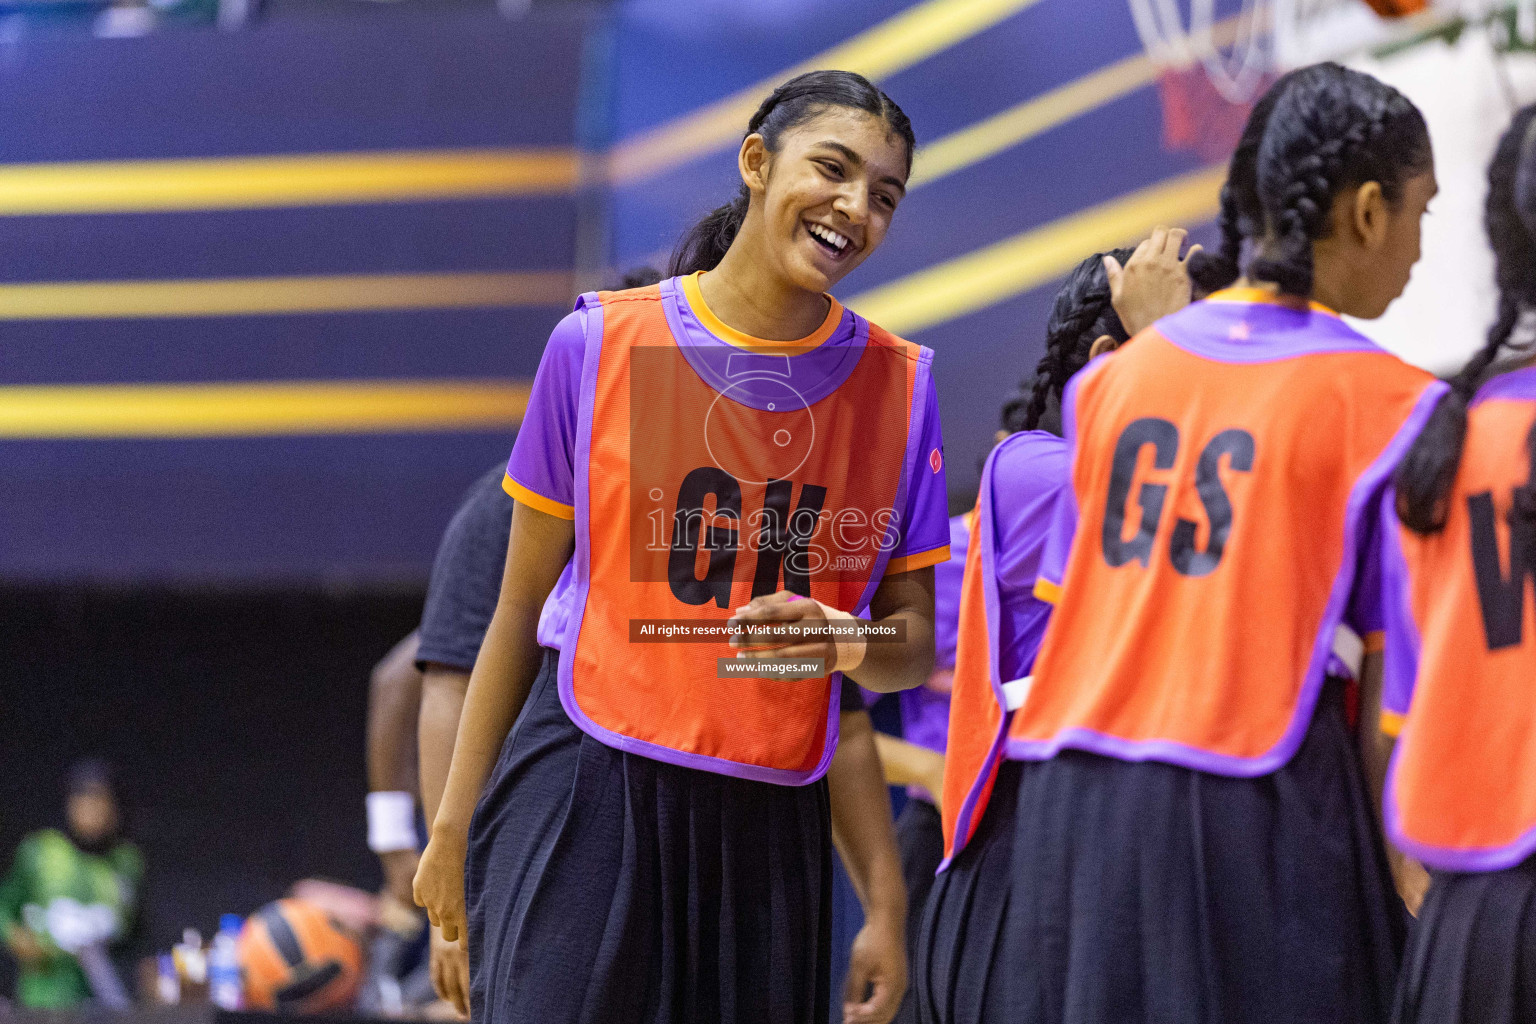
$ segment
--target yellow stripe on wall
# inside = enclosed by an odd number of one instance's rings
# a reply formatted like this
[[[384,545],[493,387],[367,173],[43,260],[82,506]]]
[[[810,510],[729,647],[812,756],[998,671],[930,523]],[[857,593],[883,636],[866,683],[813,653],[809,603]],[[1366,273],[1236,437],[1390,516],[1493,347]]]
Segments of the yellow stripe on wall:
[[[1143,52],[1124,59],[941,138],[917,151],[909,190],[926,185],[1022,143],[1079,116],[1128,95],[1155,82],[1164,67]],[[1232,46],[1245,25],[1245,16],[1234,16],[1214,25],[1211,36],[1213,45],[1222,49]]]
[[[578,156],[567,149],[483,149],[471,150],[361,152],[249,157],[0,165],[0,216],[243,209],[437,200],[562,193],[573,190],[578,177]]]
[[[50,386],[0,386],[0,439],[111,438],[172,438],[456,431],[511,428],[519,424],[527,406],[530,384],[526,381],[464,380],[456,381],[399,381]]]
[[[1187,174],[1030,230],[968,254],[901,278],[848,299],[845,305],[888,330],[905,335],[966,315],[1048,282],[1066,273],[1088,254],[1138,239],[1159,224],[1192,225],[1210,221],[1219,210],[1219,191],[1227,173],[1224,165]]]
[[[1140,89],[1155,80],[1159,66],[1150,58],[1141,54],[1123,60],[941,138],[917,152],[909,190],[929,184],[957,171],[1002,152],[1080,115]]]
[[[549,305],[563,305],[571,301],[572,275],[567,272],[508,272],[500,273],[455,273],[249,278],[0,284],[0,321],[70,319],[167,318]]]
[[[1033,5],[1039,0],[927,0],[795,66],[693,112],[620,142],[609,154],[609,177],[617,183],[632,183],[738,142],[757,105],[778,85],[797,74],[820,69],[852,70],[875,80],[886,78],[989,28]]]

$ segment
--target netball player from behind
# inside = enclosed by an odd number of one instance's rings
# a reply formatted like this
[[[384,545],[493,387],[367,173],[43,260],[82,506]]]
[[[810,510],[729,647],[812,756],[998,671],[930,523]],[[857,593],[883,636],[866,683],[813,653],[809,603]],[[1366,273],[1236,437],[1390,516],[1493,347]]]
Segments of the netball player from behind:
[[[942,835],[934,837],[939,871],[910,939],[916,1019],[952,1024],[1004,1019],[1008,1009],[997,1001],[1004,989],[990,981],[1008,970],[1012,940],[999,928],[1012,879],[1009,869],[1017,766],[999,765],[1008,708],[1002,687],[994,682],[991,666],[997,663],[1000,681],[1027,676],[1051,610],[1032,591],[1054,504],[1069,479],[1066,444],[1060,436],[1060,400],[1067,382],[1095,356],[1113,350],[1141,328],[1188,305],[1192,288],[1181,251],[1186,232],[1160,227],[1140,246],[1092,256],[1080,263],[1056,295],[1046,330],[1046,349],[1032,381],[1002,409],[1005,434],[983,467],[980,497],[970,518],[973,540],[965,557],[964,597],[957,593],[955,686],[950,712]]]
[[[1277,83],[1256,156],[1255,192],[1264,227],[1248,272],[1253,287],[1225,290],[1174,315],[1077,375],[1063,394],[1063,421],[1072,464],[1034,590],[1056,606],[1006,736],[1005,757],[1019,761],[1011,887],[1003,929],[1017,940],[1000,979],[1005,1005],[1041,1021],[1385,1021],[1405,928],[1340,684],[1328,681],[1334,636],[1347,618],[1360,633],[1380,629],[1381,603],[1371,551],[1375,508],[1391,474],[1444,389],[1352,330],[1338,313],[1374,319],[1400,294],[1419,255],[1419,223],[1436,188],[1428,130],[1418,110],[1398,92],[1368,76],[1326,63],[1292,73]],[[1256,220],[1227,230],[1256,235]]]
[[[825,293],[880,245],[904,192],[914,140],[904,113],[859,75],[816,71],[779,87],[754,114],[738,155],[742,192],[683,241],[670,279],[657,287],[586,296],[550,338],[509,467],[507,486],[517,499],[504,587],[469,684],[449,778],[415,885],[418,898],[450,938],[468,923],[473,1016],[489,1022],[736,1021],[769,1024],[824,1020],[829,1001],[830,831],[824,771],[836,745],[839,670],[875,690],[919,686],[933,666],[932,566],[949,557],[941,445],[929,354],[845,310]],[[687,643],[630,642],[648,620],[706,620],[729,631],[768,621],[847,622],[866,613],[906,639],[885,643],[815,637],[771,653],[709,639]],[[787,681],[752,659],[771,654],[820,662],[823,675]]]
[[[1536,107],[1525,107],[1505,134],[1490,168],[1486,223],[1496,260],[1500,312],[1484,346],[1459,374],[1397,473],[1395,494],[1382,503],[1389,616],[1383,726],[1390,733],[1401,732],[1387,792],[1386,818],[1393,840],[1433,869],[1431,884],[1405,957],[1395,1017],[1403,1024],[1509,1024],[1536,1019],[1536,784],[1529,769],[1536,744],[1536,624],[1530,587],[1536,566],[1536,369],[1528,365],[1530,346],[1512,343],[1523,313],[1536,305]],[[1513,348],[1527,365],[1477,386],[1491,365]]]

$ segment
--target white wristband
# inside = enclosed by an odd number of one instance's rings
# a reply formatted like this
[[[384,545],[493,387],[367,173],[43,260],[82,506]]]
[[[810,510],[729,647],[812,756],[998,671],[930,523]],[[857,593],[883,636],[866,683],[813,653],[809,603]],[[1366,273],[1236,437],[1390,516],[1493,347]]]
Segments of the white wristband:
[[[366,799],[369,849],[378,855],[408,849],[414,851],[419,847],[415,819],[415,798],[411,793],[399,791],[368,792]]]
[[[868,640],[862,633],[848,639],[838,639],[834,641],[837,653],[832,670],[847,673],[857,669],[864,659]],[[827,605],[821,602],[817,602],[821,607],[827,620],[832,623],[862,624],[862,620],[849,613]]]

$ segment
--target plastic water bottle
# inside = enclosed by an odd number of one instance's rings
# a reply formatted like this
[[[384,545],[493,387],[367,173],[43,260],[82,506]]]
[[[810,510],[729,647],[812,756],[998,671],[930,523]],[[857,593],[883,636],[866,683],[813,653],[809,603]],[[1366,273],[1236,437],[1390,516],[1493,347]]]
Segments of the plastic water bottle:
[[[208,960],[208,967],[210,999],[219,1008],[227,1010],[239,1010],[243,1003],[243,983],[237,944],[238,937],[243,923],[241,916],[236,914],[221,915],[219,930],[213,940]]]

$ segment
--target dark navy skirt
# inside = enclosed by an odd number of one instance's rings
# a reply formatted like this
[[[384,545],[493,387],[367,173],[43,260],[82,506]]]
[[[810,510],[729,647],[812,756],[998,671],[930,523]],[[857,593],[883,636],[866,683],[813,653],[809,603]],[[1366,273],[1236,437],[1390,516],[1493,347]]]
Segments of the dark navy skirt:
[[[790,788],[666,764],[611,748],[581,732],[561,707],[556,678],[558,652],[546,651],[544,663],[482,796],[470,827],[466,879],[473,1020],[490,1024],[667,1024],[819,1024],[826,1021],[830,999],[831,846],[827,783]]]
[[[1536,862],[1534,858],[1507,870],[1482,873],[1436,873],[1409,941],[1394,1019],[1402,1024],[1505,1024],[1536,1021]]]
[[[940,813],[933,804],[924,799],[909,797],[895,823],[902,868],[908,896],[907,936],[909,975],[915,962],[917,943],[928,898],[935,881],[935,873],[943,858],[943,840]],[[909,982],[908,988],[892,1024],[915,1024],[919,1020],[914,986]]]
[[[1395,890],[1339,686],[1328,685],[1301,748],[1282,769],[1255,779],[1229,778],[1155,762],[1133,763],[1068,751],[1047,761],[1006,763],[978,834],[936,884],[929,902],[917,972],[921,1008],[929,1022],[1026,1021],[1036,1024],[1375,1024],[1388,1021],[1408,916]]]
[[[1003,928],[1013,876],[1010,868],[1018,782],[1022,765],[1014,761],[1001,764],[989,805],[974,835],[947,869],[934,880],[915,933],[911,937],[911,999],[921,1024],[978,1024],[1030,1019],[1010,1015],[1000,982],[1014,959]]]

